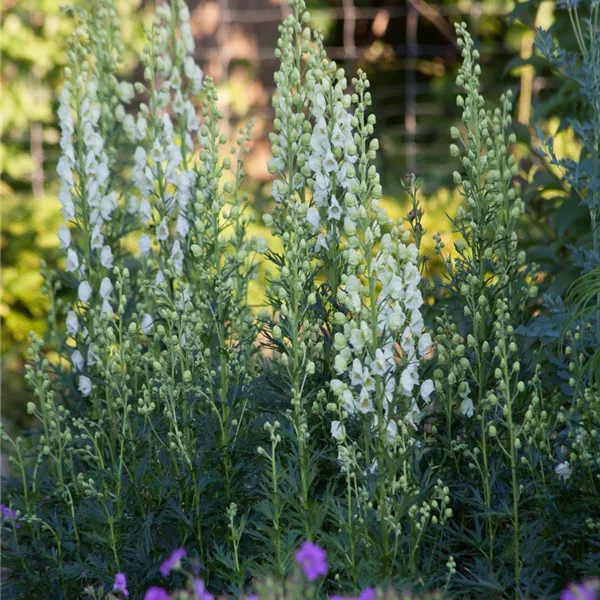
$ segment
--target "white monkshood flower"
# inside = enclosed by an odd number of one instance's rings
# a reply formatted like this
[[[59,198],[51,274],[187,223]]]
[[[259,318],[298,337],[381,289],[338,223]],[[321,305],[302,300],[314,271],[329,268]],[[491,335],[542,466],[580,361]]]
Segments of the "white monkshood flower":
[[[95,350],[93,345],[90,345],[88,349],[87,356],[87,361],[89,366],[92,366],[98,363],[98,356]]]
[[[68,314],[66,320],[66,329],[68,334],[72,336],[76,335],[79,329],[79,324],[77,314],[71,310]]]
[[[411,363],[404,369],[401,375],[400,380],[400,384],[405,395],[410,396],[412,395],[412,391],[415,385],[418,385],[418,371],[416,363]]]
[[[79,350],[75,350],[72,354],[71,357],[71,361],[75,370],[80,371],[82,371],[84,367],[85,363],[83,356]]]
[[[58,236],[60,244],[60,249],[68,249],[71,244],[71,233],[69,228],[65,225],[61,225],[58,232]]]
[[[79,259],[77,253],[71,248],[68,249],[66,260],[66,266],[65,268],[67,272],[72,272],[76,271],[79,267]]]
[[[176,240],[173,245],[170,257],[174,265],[177,272],[181,273],[183,269],[184,254],[182,252],[179,240]]]
[[[138,246],[143,256],[145,256],[149,254],[151,250],[152,246],[150,238],[147,234],[142,234],[139,239]]]
[[[572,474],[572,469],[570,465],[569,461],[565,461],[558,464],[555,469],[555,472],[560,479],[566,482],[570,478]]]
[[[466,398],[461,401],[460,408],[460,412],[467,417],[470,418],[474,415],[474,406],[473,402],[471,398]]]
[[[79,379],[79,384],[78,388],[82,395],[86,397],[90,396],[92,389],[92,384],[90,379],[86,376],[82,375]]]
[[[190,229],[187,219],[182,215],[180,214],[177,219],[175,231],[175,235],[181,239],[184,239],[187,235]]]
[[[153,327],[153,319],[151,315],[147,313],[146,312],[143,316],[141,324],[142,331],[145,335],[149,335],[152,333]]]
[[[100,290],[100,295],[104,300],[108,300],[113,290],[113,285],[108,277],[104,277],[101,283]]]
[[[429,403],[431,394],[434,392],[434,385],[432,379],[427,379],[421,384],[420,393],[422,399],[427,403]]]
[[[111,305],[109,300],[108,299],[104,299],[102,305],[101,313],[103,316],[107,316],[111,319],[114,315],[114,313]]]
[[[311,226],[314,232],[318,231],[321,226],[321,220],[319,212],[316,208],[310,207],[307,212],[307,220]]]
[[[157,240],[162,241],[168,239],[169,235],[169,231],[166,219],[164,216],[156,229],[156,236]]]
[[[113,265],[113,256],[111,248],[108,246],[104,246],[101,251],[101,265],[106,268],[111,269]]]
[[[331,424],[331,434],[334,439],[341,441],[345,438],[345,427],[340,421],[334,420]]]
[[[328,211],[328,220],[334,220],[339,221],[342,215],[342,209],[335,196],[332,196],[329,206]]]
[[[92,289],[90,285],[87,281],[83,281],[79,284],[78,291],[78,297],[81,302],[87,303],[90,298],[92,293]]]
[[[419,354],[422,358],[426,357],[431,349],[432,345],[432,339],[430,333],[423,333],[419,339],[418,344],[418,348]]]

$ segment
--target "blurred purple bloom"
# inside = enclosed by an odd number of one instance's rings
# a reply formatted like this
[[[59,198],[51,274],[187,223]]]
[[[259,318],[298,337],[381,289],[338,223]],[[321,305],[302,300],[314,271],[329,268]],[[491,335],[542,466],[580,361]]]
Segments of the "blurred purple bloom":
[[[245,599],[248,600],[259,600],[258,595],[256,594],[251,594]]]
[[[181,559],[186,556],[186,551],[181,548],[174,550],[170,557],[163,562],[160,567],[160,572],[164,578],[169,574],[171,570],[180,568]]]
[[[375,600],[377,595],[375,589],[371,587],[367,587],[359,594],[358,599],[359,600]]]
[[[169,600],[169,595],[165,589],[159,587],[153,586],[147,590],[144,596],[144,600]]]
[[[5,519],[13,522],[15,529],[19,528],[20,524],[16,521],[18,521],[17,511],[3,504],[0,505],[0,510]]]
[[[347,600],[344,596],[338,595],[333,595],[329,597],[329,600]]]
[[[113,589],[115,592],[119,592],[123,593],[126,597],[129,596],[129,592],[127,589],[127,582],[126,577],[124,573],[117,573],[115,576],[115,581]]]
[[[196,578],[193,583],[196,594],[196,600],[213,600],[213,595],[206,590],[203,580]]]
[[[312,581],[316,579],[320,576],[326,576],[328,569],[326,558],[327,558],[326,551],[310,541],[305,541],[299,550],[295,554],[296,561],[302,566],[304,573],[308,579]]]
[[[582,584],[571,584],[568,589],[564,590],[561,594],[561,600],[596,600],[596,592],[598,589],[599,585],[598,581],[590,581]]]

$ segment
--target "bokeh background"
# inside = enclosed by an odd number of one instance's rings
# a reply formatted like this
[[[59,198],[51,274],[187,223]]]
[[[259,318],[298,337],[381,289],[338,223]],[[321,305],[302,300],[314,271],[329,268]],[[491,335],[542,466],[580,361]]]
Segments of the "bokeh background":
[[[307,0],[314,24],[324,31],[329,54],[350,72],[362,67],[370,76],[381,151],[380,166],[388,210],[396,217],[406,214],[409,206],[400,186],[401,176],[412,171],[424,179],[423,198],[429,248],[432,234],[440,231],[451,241],[452,231],[446,216],[454,213],[459,197],[452,185],[452,172],[457,166],[448,151],[450,126],[458,120],[454,80],[461,60],[452,23],[465,20],[481,52],[483,92],[493,102],[509,87],[515,94],[515,130],[519,137],[518,153],[522,167],[521,185],[528,209],[519,234],[531,257],[541,262],[549,288],[564,289],[571,277],[560,261],[567,245],[577,238],[577,222],[582,216],[557,175],[545,166],[537,151],[531,125],[557,130],[558,119],[577,110],[576,94],[568,84],[558,79],[534,53],[534,28],[541,25],[562,34],[567,46],[572,42],[567,16],[558,14],[554,1],[460,0]],[[2,420],[15,425],[22,422],[28,394],[24,384],[23,371],[29,330],[44,333],[48,305],[42,294],[42,262],[59,267],[64,260],[55,235],[62,219],[56,197],[59,134],[56,119],[57,98],[62,84],[68,37],[74,25],[60,10],[61,0],[4,0],[1,12],[2,91],[1,238],[2,296],[0,307],[2,346]],[[278,0],[189,0],[198,64],[217,81],[227,125],[233,133],[248,118],[254,119],[247,183],[257,212],[262,215],[269,202],[269,177],[265,165],[270,151],[267,137],[272,117],[270,102],[276,65],[273,55],[279,25],[288,8]],[[144,42],[143,28],[153,13],[154,1],[117,0],[128,57],[122,75],[133,82],[141,74],[134,57]],[[577,153],[577,145],[568,131],[562,133],[559,152]],[[94,0],[77,0],[72,4],[85,4]]]

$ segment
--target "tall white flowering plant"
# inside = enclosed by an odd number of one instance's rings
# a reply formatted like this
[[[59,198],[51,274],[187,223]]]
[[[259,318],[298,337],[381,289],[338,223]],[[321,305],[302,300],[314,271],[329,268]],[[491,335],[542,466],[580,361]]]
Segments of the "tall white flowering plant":
[[[536,270],[518,247],[518,228],[526,208],[519,196],[509,93],[490,110],[479,92],[479,54],[464,25],[457,25],[462,61],[457,80],[463,124],[451,130],[450,154],[463,165],[454,175],[464,199],[454,223],[458,239],[451,255],[436,234],[436,248],[448,270],[438,304],[426,312],[426,261],[419,251],[425,232],[417,177],[403,178],[412,208],[405,219],[393,221],[385,211],[369,79],[361,70],[352,79],[327,56],[322,35],[312,30],[304,0],[292,0],[277,43],[272,146],[272,208],[264,217],[274,245],[253,234],[254,214],[244,187],[244,161],[251,128],[243,126],[232,149],[220,126],[223,116],[214,82],[196,66],[189,11],[184,0],[158,6],[140,57],[143,75],[134,85],[118,80],[123,53],[116,7],[112,0],[93,0],[85,10],[70,10],[76,21],[59,109],[61,125],[60,200],[65,221],[57,234],[65,255],[65,271],[47,275],[45,289],[52,301],[47,339],[32,338],[27,378],[37,400],[27,406],[37,425],[30,435],[3,439],[11,448],[11,476],[3,486],[3,592],[10,597],[81,598],[82,588],[110,590],[108,597],[168,598],[167,586],[207,600],[205,583],[239,597],[256,577],[266,578],[258,590],[277,590],[273,574],[295,595],[355,594],[367,585],[403,583],[422,590],[440,588],[459,597],[541,595],[560,588],[566,577],[593,573],[598,536],[598,391],[580,348],[581,333],[576,327],[566,333],[570,394],[548,382],[548,365],[528,349],[521,325],[534,311]],[[254,312],[248,293],[262,253],[270,264],[266,276],[268,308]],[[319,586],[305,589],[294,562]],[[559,548],[564,555],[548,561],[547,548]],[[573,496],[583,501],[577,511],[571,510]]]

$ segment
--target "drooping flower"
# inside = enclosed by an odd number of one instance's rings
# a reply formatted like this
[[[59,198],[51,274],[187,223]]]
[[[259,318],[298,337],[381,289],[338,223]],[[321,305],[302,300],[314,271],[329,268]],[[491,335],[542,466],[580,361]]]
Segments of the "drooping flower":
[[[113,290],[113,286],[109,278],[105,277],[101,282],[100,291],[100,295],[104,300],[108,300]]]
[[[153,327],[153,319],[151,315],[147,313],[146,312],[143,316],[142,320],[141,325],[142,330],[145,335],[150,335],[152,331]]]
[[[78,287],[78,297],[81,302],[87,303],[90,298],[92,293],[92,289],[90,285],[87,281],[82,281]]]
[[[65,266],[67,272],[72,272],[76,271],[79,266],[79,259],[77,253],[70,247],[67,253],[66,264],[66,268]]]
[[[556,466],[555,471],[558,477],[564,481],[566,481],[571,477],[572,473],[572,469],[568,460],[560,463]]]
[[[148,255],[151,250],[151,241],[148,235],[146,234],[142,234],[139,239],[138,246],[140,250],[143,255]]]
[[[78,388],[82,395],[86,397],[90,395],[92,391],[92,384],[90,379],[87,376],[83,375],[79,377],[79,383]]]
[[[296,561],[302,568],[304,573],[309,580],[314,581],[319,577],[327,574],[328,568],[326,551],[316,544],[306,540],[295,554]]]
[[[186,552],[184,548],[179,548],[174,551],[160,566],[160,572],[164,578],[169,574],[171,570],[178,570],[181,565],[181,560],[186,556]]]
[[[69,228],[63,225],[59,228],[58,235],[60,244],[60,248],[63,249],[69,248],[71,241],[71,234]]]
[[[72,354],[71,357],[71,361],[73,365],[74,369],[79,370],[79,371],[83,370],[85,363],[83,356],[79,350],[75,350]]]
[[[112,268],[113,264],[113,256],[111,248],[108,246],[103,246],[101,253],[101,265],[108,269]]]
[[[68,314],[66,320],[66,329],[68,334],[73,336],[76,335],[79,329],[79,324],[77,314],[71,310]]]
[[[115,576],[115,580],[113,588],[114,592],[120,592],[124,594],[124,596],[129,597],[129,592],[127,589],[127,582],[126,577],[124,573],[117,573]]]

